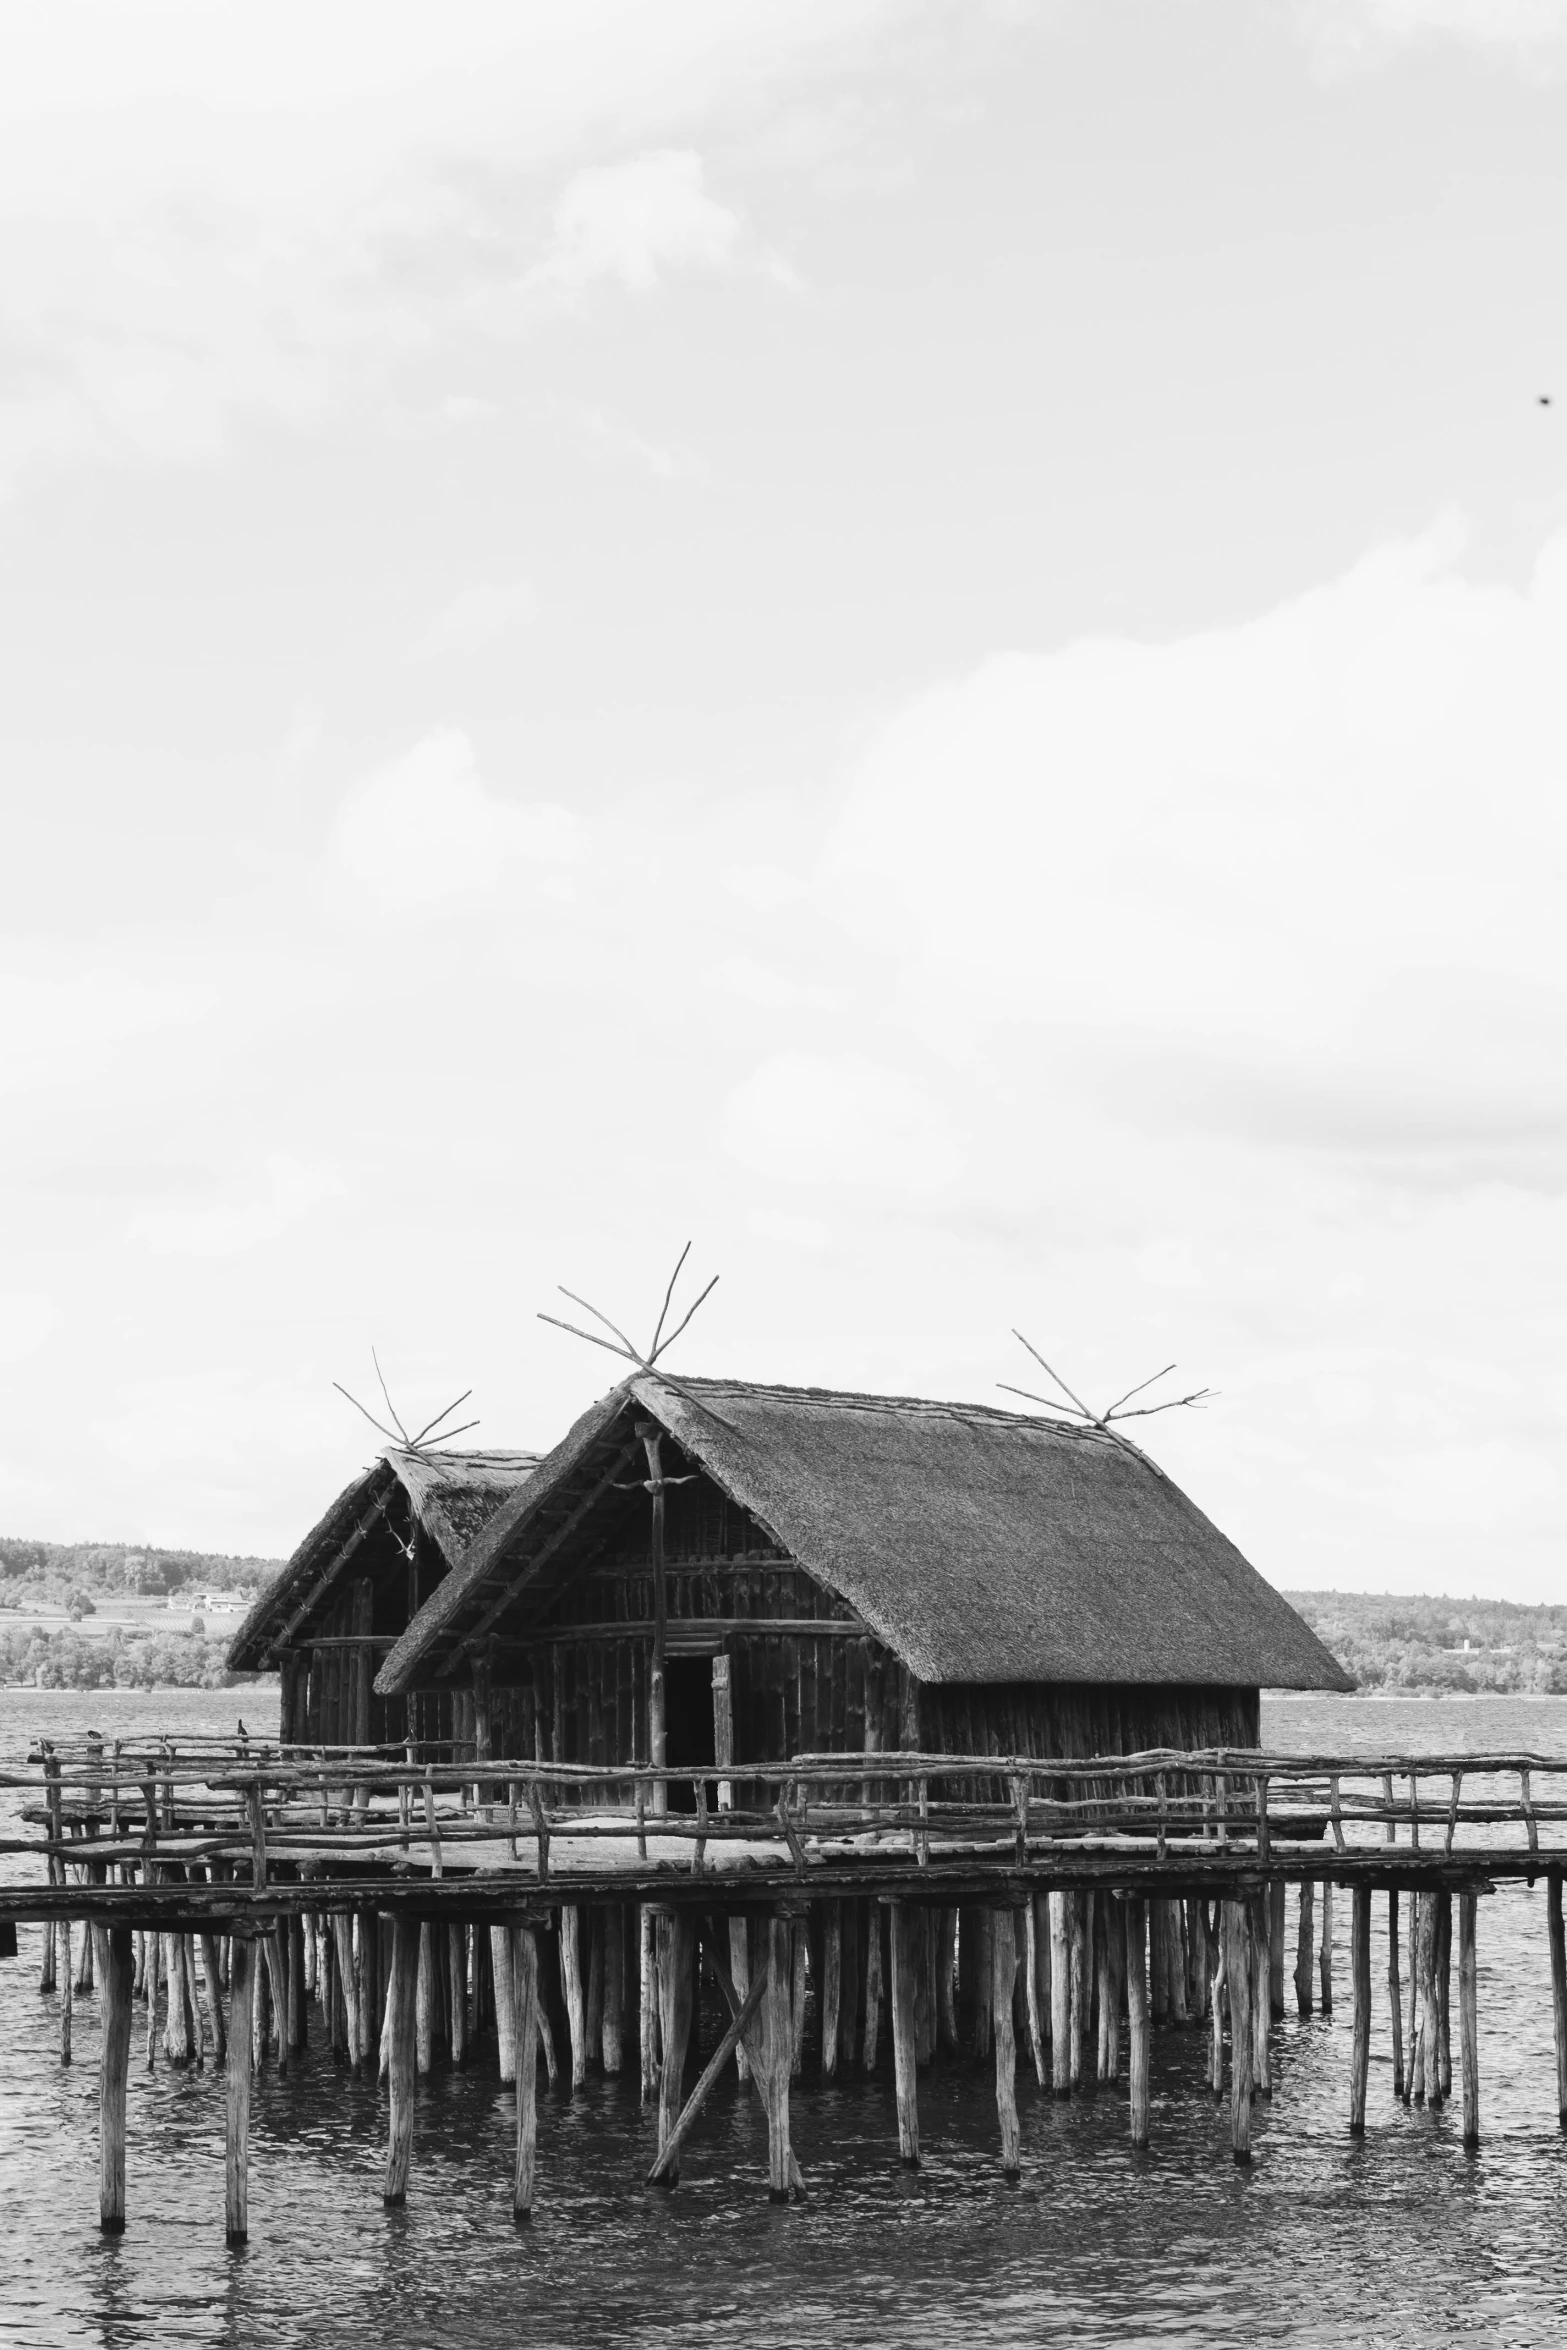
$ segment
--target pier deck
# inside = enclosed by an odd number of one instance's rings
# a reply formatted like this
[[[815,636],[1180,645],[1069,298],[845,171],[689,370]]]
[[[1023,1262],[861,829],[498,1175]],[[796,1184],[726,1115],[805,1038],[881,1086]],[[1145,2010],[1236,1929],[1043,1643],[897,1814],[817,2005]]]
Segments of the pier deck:
[[[1389,1896],[1396,2074],[1405,2077],[1396,1930],[1401,1895],[1409,1900],[1409,2079],[1438,2101],[1452,2081],[1447,2041],[1453,1901],[1458,1901],[1460,2048],[1466,2144],[1480,2138],[1474,1954],[1477,1900],[1502,1879],[1547,1877],[1560,2114],[1567,2127],[1567,1976],[1560,1892],[1567,1865],[1567,1761],[1529,1753],[1306,1757],[1235,1748],[1076,1758],[888,1753],[802,1755],[761,1775],[561,1765],[456,1751],[286,1748],[251,1740],[142,1743],[41,1742],[26,1769],[0,1773],[23,1832],[0,1843],[37,1873],[0,1885],[0,1923],[44,1922],[48,1972],[56,1934],[87,1925],[104,1995],[103,2224],[123,2224],[125,2083],[135,1935],[156,1996],[160,1950],[176,2041],[204,2034],[193,1956],[199,1943],[216,2046],[229,2050],[229,2233],[244,2236],[250,2074],[270,2002],[281,2063],[300,2042],[307,1941],[332,2002],[334,2043],[352,2066],[382,2062],[391,2083],[387,2199],[407,2193],[415,2083],[441,2010],[458,2062],[489,2018],[518,2092],[517,2216],[531,2209],[536,2137],[533,2048],[556,2070],[553,1997],[576,2081],[590,2059],[616,2070],[634,2036],[647,2100],[660,2108],[658,2177],[671,2180],[703,2099],[731,2057],[757,2084],[768,2112],[772,2192],[799,2191],[787,2120],[811,1977],[828,2077],[841,2056],[873,2064],[883,1998],[890,2015],[902,2159],[918,2161],[917,2080],[964,1987],[975,2040],[995,2052],[1004,2169],[1016,2165],[1015,2063],[1019,2039],[1060,2094],[1091,2072],[1117,2079],[1127,2033],[1132,2144],[1148,2142],[1148,2027],[1161,2004],[1212,2028],[1211,2086],[1222,2087],[1227,2022],[1234,2153],[1248,2157],[1253,2089],[1268,2086],[1267,2024],[1283,2012],[1285,1887],[1300,1888],[1295,1991],[1309,2011],[1314,1959],[1330,2007],[1333,1888],[1353,1898],[1350,2128],[1363,2128],[1370,2029],[1370,1899]],[[728,2004],[730,2028],[682,2109],[683,2074],[699,1963]]]

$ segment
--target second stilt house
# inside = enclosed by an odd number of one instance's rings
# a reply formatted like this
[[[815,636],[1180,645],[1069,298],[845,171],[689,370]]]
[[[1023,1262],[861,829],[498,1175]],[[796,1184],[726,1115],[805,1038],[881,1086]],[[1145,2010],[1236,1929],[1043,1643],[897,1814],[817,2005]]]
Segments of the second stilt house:
[[[382,1703],[423,1695],[446,1706],[471,1693],[480,1752],[553,1762],[745,1773],[807,1753],[901,1750],[1052,1757],[1258,1744],[1261,1688],[1347,1690],[1353,1682],[1290,1606],[1148,1456],[1113,1433],[980,1406],[691,1378],[674,1382],[654,1373],[632,1377],[591,1408],[527,1481],[504,1499],[386,1654],[374,1686]]]
[[[229,1645],[228,1666],[239,1671],[279,1670],[281,1679],[280,1733],[284,1742],[363,1747],[472,1736],[470,1689],[449,1687],[390,1705],[373,1690],[376,1666],[494,1515],[521,1491],[539,1458],[526,1452],[387,1449],[344,1488],[277,1577],[257,1598]]]

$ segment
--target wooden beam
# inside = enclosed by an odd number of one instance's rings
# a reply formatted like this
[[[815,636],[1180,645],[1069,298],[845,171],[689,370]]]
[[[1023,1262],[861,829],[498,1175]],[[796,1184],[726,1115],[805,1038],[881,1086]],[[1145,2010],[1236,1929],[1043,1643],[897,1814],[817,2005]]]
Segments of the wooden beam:
[[[770,1970],[759,1971],[737,2010],[732,2014],[730,2023],[648,2172],[648,2184],[660,2183],[667,2177],[677,2176],[680,2149],[711,2091],[746,2034],[769,1986]]]
[[[131,1928],[115,1925],[107,1934],[108,1958],[102,1989],[104,2015],[100,2083],[100,2226],[105,2233],[116,2234],[124,2231],[126,2204],[126,2115],[134,1954]]]
[[[230,1967],[229,2045],[227,2063],[226,2150],[225,2172],[227,2241],[232,2246],[246,2243],[248,2235],[248,2145],[253,2057],[253,2018],[257,1956],[253,1940],[237,1934],[232,1943]],[[153,1943],[149,1940],[149,1987]]]

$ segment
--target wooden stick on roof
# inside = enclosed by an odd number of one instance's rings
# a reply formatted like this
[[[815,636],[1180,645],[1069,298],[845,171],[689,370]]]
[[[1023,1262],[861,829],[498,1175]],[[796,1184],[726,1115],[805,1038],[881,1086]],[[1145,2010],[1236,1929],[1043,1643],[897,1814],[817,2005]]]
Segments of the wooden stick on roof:
[[[556,1316],[540,1311],[537,1318],[631,1362],[642,1373],[656,1376],[683,1400],[734,1433],[733,1426],[709,1402],[695,1395],[664,1370],[654,1370],[660,1358],[683,1333],[720,1278],[714,1274],[675,1327],[664,1334],[677,1280],[691,1250],[689,1240],[682,1250],[668,1283],[651,1344],[644,1355],[617,1324],[587,1299],[557,1283],[562,1295],[581,1307],[613,1334],[613,1340]]]
[[[1013,1333],[1069,1400],[1064,1404],[1057,1398],[1046,1398],[1006,1382],[996,1383],[1004,1390],[1061,1414],[1069,1414],[1133,1449],[1127,1439],[1116,1437],[1113,1424],[1128,1418],[1148,1416],[1176,1408],[1201,1408],[1216,1391],[1206,1387],[1153,1404],[1126,1408],[1133,1397],[1143,1393],[1177,1367],[1173,1363],[1135,1384],[1102,1413],[1095,1413],[1066,1383],[1021,1331],[1014,1329]]]

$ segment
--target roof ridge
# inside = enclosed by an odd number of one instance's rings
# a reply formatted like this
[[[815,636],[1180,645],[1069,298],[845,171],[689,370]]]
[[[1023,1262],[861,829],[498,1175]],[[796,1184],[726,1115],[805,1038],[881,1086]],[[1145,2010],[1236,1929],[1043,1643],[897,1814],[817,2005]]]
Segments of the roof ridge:
[[[976,1417],[1018,1427],[1042,1427],[1053,1433],[1088,1437],[1103,1433],[1097,1427],[1033,1413],[1025,1414],[986,1403],[848,1390],[682,1373],[678,1382],[670,1378],[664,1382],[676,1393],[683,1387],[737,1396],[749,1395],[781,1398],[804,1403],[893,1412],[916,1412],[955,1417]],[[664,1378],[656,1367],[648,1375],[656,1379]]]

